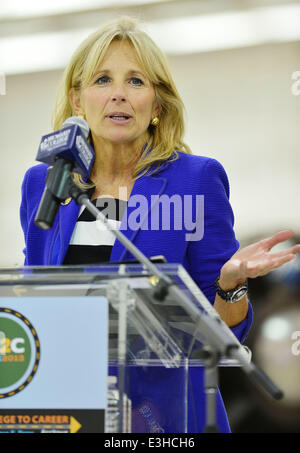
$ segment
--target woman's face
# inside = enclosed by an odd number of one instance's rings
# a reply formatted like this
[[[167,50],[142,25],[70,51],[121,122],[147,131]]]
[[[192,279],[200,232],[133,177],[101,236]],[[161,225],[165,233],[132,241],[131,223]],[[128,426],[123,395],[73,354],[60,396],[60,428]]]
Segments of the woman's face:
[[[110,46],[103,61],[97,70],[89,86],[81,91],[80,104],[92,132],[94,142],[105,140],[117,144],[134,144],[147,139],[147,131],[150,121],[158,112],[156,106],[154,88],[137,61],[133,47],[126,41],[114,41]]]

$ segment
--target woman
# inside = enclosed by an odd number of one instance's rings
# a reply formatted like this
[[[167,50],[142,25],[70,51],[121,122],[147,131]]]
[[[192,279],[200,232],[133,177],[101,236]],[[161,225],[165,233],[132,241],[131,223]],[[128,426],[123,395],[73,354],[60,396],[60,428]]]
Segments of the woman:
[[[300,245],[283,252],[271,254],[270,250],[275,245],[290,238],[294,233],[287,230],[240,250],[233,229],[233,215],[229,202],[229,184],[223,167],[214,159],[192,155],[184,141],[183,104],[176,89],[163,54],[146,34],[138,29],[134,21],[128,18],[123,18],[102,28],[84,41],[74,54],[65,72],[54,115],[54,129],[59,129],[68,116],[82,115],[91,127],[90,139],[96,154],[95,163],[88,183],[75,176],[75,180],[81,187],[90,189],[91,199],[99,206],[112,201],[120,207],[120,213],[111,220],[148,256],[164,255],[168,262],[181,263],[186,269],[240,341],[244,340],[252,322],[252,310],[247,298],[246,279],[263,275],[296,257]],[[123,246],[107,234],[96,233],[97,239],[90,240],[95,234],[85,212],[80,212],[74,201],[61,207],[53,228],[48,231],[38,230],[34,224],[34,218],[44,188],[47,166],[43,164],[30,168],[24,179],[21,218],[26,244],[25,265],[44,265],[79,264],[106,261],[116,261],[130,258]],[[192,369],[189,395],[198,412],[196,417],[189,413],[189,432],[202,432],[205,423],[202,369]],[[164,195],[170,201],[175,194],[183,202],[188,194],[193,199],[188,211],[193,212],[192,228],[186,225],[183,209],[169,215],[166,229],[159,218],[160,201]],[[228,432],[229,428],[223,404],[219,395],[218,404],[218,423],[221,431]],[[138,195],[148,202],[138,210],[141,221],[131,222]],[[198,215],[199,195],[203,196],[203,217]]]

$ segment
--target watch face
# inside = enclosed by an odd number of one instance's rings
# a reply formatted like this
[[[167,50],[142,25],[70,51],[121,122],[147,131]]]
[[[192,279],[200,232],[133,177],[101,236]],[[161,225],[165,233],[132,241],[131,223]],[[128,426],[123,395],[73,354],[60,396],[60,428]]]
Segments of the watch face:
[[[239,289],[232,295],[231,301],[234,302],[238,301],[244,297],[244,296],[247,292],[247,287],[243,287]]]

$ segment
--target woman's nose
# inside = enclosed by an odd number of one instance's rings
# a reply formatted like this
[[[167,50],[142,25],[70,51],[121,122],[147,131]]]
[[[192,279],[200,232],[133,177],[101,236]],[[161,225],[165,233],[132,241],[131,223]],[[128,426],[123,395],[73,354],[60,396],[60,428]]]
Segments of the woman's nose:
[[[123,94],[114,94],[112,97],[112,101],[117,102],[122,102],[126,101],[126,96]]]
[[[125,88],[122,83],[116,83],[112,88],[111,98],[113,102],[122,102],[126,101],[127,98]]]

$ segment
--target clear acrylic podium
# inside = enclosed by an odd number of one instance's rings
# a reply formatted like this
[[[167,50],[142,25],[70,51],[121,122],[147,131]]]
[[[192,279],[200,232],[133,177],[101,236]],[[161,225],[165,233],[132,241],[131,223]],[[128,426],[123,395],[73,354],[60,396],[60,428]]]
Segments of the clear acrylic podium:
[[[71,300],[68,310],[72,313],[69,323],[76,315],[77,305],[72,308],[72,298],[79,300],[88,307],[89,297],[96,304],[107,304],[108,324],[106,331],[99,329],[94,334],[107,350],[107,359],[103,364],[103,357],[94,355],[92,360],[105,367],[108,385],[106,402],[104,431],[124,433],[128,432],[181,433],[187,432],[187,424],[189,381],[189,367],[203,367],[201,352],[205,346],[201,332],[187,307],[179,304],[168,295],[163,302],[155,299],[153,295],[158,279],[150,274],[141,264],[118,264],[97,266],[30,267],[14,269],[0,269],[0,310],[12,297],[16,307],[19,302],[29,300],[43,317],[43,298],[51,298],[54,302],[66,297]],[[200,313],[204,310],[208,311],[213,309],[183,267],[176,264],[158,264],[157,267],[171,278],[187,295],[191,305]],[[1,399],[1,363],[3,374],[4,366],[0,359],[0,412],[7,402],[12,402],[23,395],[19,385],[17,394]],[[235,360],[221,358],[219,366],[240,366]],[[83,343],[87,337],[86,324],[78,333]],[[90,321],[97,325],[97,316],[91,312]],[[15,340],[15,349],[21,351],[21,340]],[[88,341],[87,350],[96,339],[92,337]],[[77,407],[76,397],[72,397],[73,409]],[[1,354],[1,317],[0,319],[0,358]],[[76,362],[72,368],[72,373],[76,376]],[[87,378],[94,379],[92,370]],[[53,396],[56,388],[51,388]],[[93,392],[92,384],[89,392]],[[83,367],[78,363],[78,369]],[[18,408],[17,402],[13,407]],[[245,348],[245,355],[249,354]],[[31,378],[36,379],[31,373]]]

